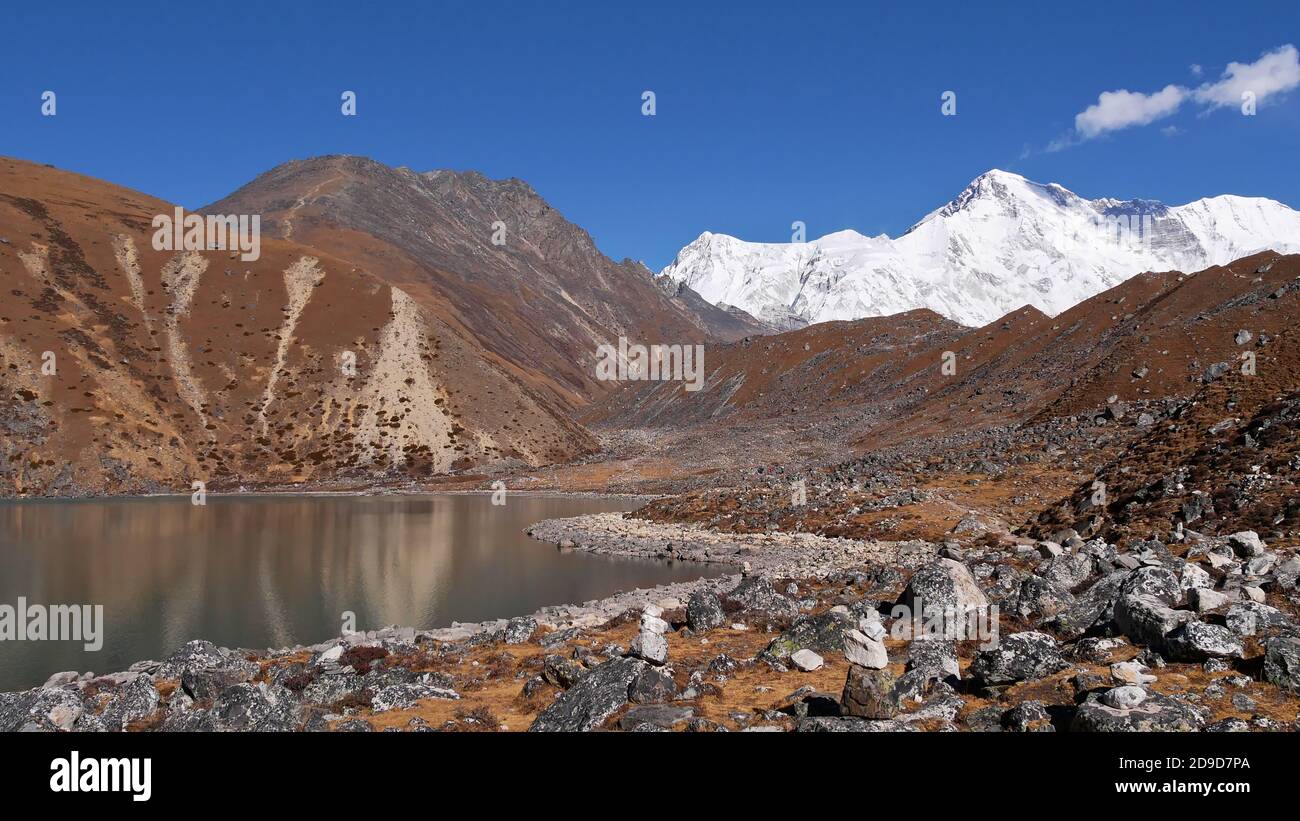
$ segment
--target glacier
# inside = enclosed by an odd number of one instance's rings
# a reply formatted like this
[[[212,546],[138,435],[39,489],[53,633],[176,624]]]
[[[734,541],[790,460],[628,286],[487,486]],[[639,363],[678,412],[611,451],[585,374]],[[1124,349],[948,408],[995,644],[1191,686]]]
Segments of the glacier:
[[[1041,184],[996,168],[977,177],[955,199],[924,217],[899,237],[869,237],[852,230],[838,231],[808,242],[755,243],[708,231],[682,249],[661,274],[690,287],[711,303],[735,306],[778,328],[788,329],[825,321],[858,319],[927,308],[969,327],[979,327],[1028,304],[1052,316],[1143,271],[1193,272],[1261,251],[1300,252],[1300,213],[1272,199],[1221,195],[1171,207],[1154,200],[1085,199],[1056,183]]]

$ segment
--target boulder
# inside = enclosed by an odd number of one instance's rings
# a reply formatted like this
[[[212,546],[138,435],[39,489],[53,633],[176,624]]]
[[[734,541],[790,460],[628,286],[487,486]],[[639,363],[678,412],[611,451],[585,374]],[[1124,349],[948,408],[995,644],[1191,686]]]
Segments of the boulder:
[[[937,558],[915,572],[901,596],[899,603],[911,609],[913,613],[921,612],[923,618],[927,609],[931,608],[960,615],[970,610],[986,608],[988,604],[987,598],[965,565],[952,559]]]
[[[1068,592],[1080,586],[1095,574],[1094,560],[1089,556],[1081,553],[1059,555],[1049,561],[1041,572],[1041,577],[1055,587]]]
[[[824,663],[824,659],[816,653],[808,649],[801,649],[791,655],[790,659],[797,669],[804,672],[810,672],[818,669],[822,667]]]
[[[1075,597],[1065,610],[1052,619],[1052,627],[1066,639],[1078,638],[1095,626],[1108,624],[1113,618],[1114,604],[1119,594],[1120,587],[1128,575],[1128,571],[1119,570],[1104,576]]]
[[[539,714],[530,727],[529,732],[569,732],[588,731],[598,727],[619,709],[628,702],[630,686],[645,667],[645,662],[634,658],[615,658],[594,667]]]
[[[1173,607],[1181,602],[1184,595],[1182,586],[1177,576],[1167,568],[1156,566],[1148,566],[1132,571],[1121,584],[1119,592],[1120,598],[1140,595],[1153,597],[1166,606]]]
[[[1292,636],[1281,636],[1268,639],[1265,644],[1264,675],[1266,680],[1296,696],[1300,696],[1300,637]]]
[[[667,662],[668,654],[668,643],[663,634],[642,629],[632,641],[629,651],[631,655],[656,665],[661,665]]]
[[[504,630],[504,643],[512,645],[522,644],[528,642],[538,627],[538,621],[530,616],[522,616],[510,619]]]
[[[145,675],[140,675],[121,689],[105,707],[101,716],[107,728],[115,730],[125,729],[127,725],[151,715],[159,708],[160,694],[154,685],[152,677]]]
[[[693,708],[658,704],[648,704],[633,707],[619,719],[619,727],[625,731],[666,730],[685,724],[695,717]]]
[[[1176,611],[1162,600],[1150,594],[1121,595],[1115,604],[1114,619],[1117,629],[1135,642],[1148,645],[1159,650],[1164,648],[1164,636],[1186,622],[1196,619],[1194,614],[1188,611]]]
[[[1076,710],[1070,729],[1076,732],[1194,732],[1201,728],[1203,721],[1197,713],[1184,703],[1157,693],[1148,693],[1142,703],[1130,709],[1117,708],[1096,700],[1087,701]]]
[[[895,678],[888,670],[876,670],[851,664],[841,699],[841,709],[845,715],[875,720],[893,718],[900,710],[894,694]]]
[[[645,665],[629,685],[629,701],[638,704],[647,704],[671,701],[677,694],[678,688],[672,676],[663,668]]]
[[[883,642],[869,637],[857,629],[851,629],[844,632],[844,655],[849,662],[864,667],[874,669],[884,669],[888,664],[888,656],[886,648]]]
[[[705,632],[721,626],[727,621],[722,606],[721,600],[713,591],[703,590],[697,590],[691,594],[688,600],[686,611],[687,625],[693,632]]]
[[[1228,544],[1240,558],[1249,558],[1261,555],[1265,550],[1265,545],[1256,532],[1248,530],[1235,533],[1227,537]]]
[[[1125,685],[1112,688],[1100,696],[1100,702],[1106,706],[1121,710],[1130,710],[1139,706],[1147,700],[1148,694],[1144,688],[1136,685]]]
[[[764,653],[784,663],[798,650],[807,649],[817,653],[841,653],[844,649],[844,635],[847,630],[852,629],[853,623],[851,615],[842,612],[828,611],[822,614],[798,616],[788,629],[771,641]]]
[[[1043,633],[1033,632],[1021,632],[1004,637],[998,646],[981,652],[969,668],[972,676],[984,685],[999,685],[1041,678],[1063,669],[1068,666],[1061,654],[1060,647],[1055,639]]]
[[[563,689],[571,687],[583,674],[582,668],[573,661],[558,654],[548,654],[543,660],[542,676],[545,681]]]
[[[1175,660],[1193,662],[1202,662],[1210,658],[1242,658],[1244,651],[1242,644],[1227,628],[1199,621],[1190,621],[1169,632],[1165,638],[1165,646],[1169,657]]]
[[[1056,729],[1042,702],[1030,700],[1017,705],[1007,711],[1001,716],[1000,723],[1001,727],[1007,731],[1020,733],[1033,732],[1055,732]]]
[[[791,599],[778,593],[767,578],[755,575],[749,575],[744,578],[736,588],[729,593],[727,597],[732,603],[744,610],[751,611],[773,616],[793,616],[799,612],[798,604]]]
[[[372,711],[383,712],[394,709],[405,709],[413,706],[419,701],[425,699],[460,699],[459,695],[452,689],[416,683],[394,683],[379,689],[372,698]]]

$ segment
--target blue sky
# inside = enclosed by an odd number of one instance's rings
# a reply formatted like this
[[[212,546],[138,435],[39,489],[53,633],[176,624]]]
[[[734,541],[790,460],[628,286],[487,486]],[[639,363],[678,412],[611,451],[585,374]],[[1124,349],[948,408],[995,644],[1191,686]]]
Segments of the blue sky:
[[[6,47],[0,54],[0,152],[89,174],[193,207],[207,204],[282,161],[329,153],[354,153],[421,170],[446,167],[524,178],[614,257],[642,259],[656,270],[705,229],[763,241],[789,241],[792,220],[805,221],[809,238],[844,228],[896,235],[992,166],[1063,184],[1084,196],[1151,197],[1175,203],[1222,193],[1269,196],[1300,208],[1300,90],[1267,94],[1253,118],[1207,101],[1229,62],[1248,63],[1300,38],[1300,3],[1290,2],[954,3],[947,10],[906,8],[906,3],[569,3],[553,2],[261,3],[244,12],[223,4],[50,2],[6,9]],[[1116,122],[1157,120],[1096,134],[1097,116],[1077,130],[1075,117],[1117,89],[1152,95],[1173,84],[1178,90],[1158,98],[1114,99]],[[41,92],[57,92],[57,117],[40,116]],[[357,117],[339,114],[344,89],[358,93]],[[942,117],[940,97],[948,89],[957,93],[957,116]],[[656,116],[641,116],[644,90],[656,92]]]

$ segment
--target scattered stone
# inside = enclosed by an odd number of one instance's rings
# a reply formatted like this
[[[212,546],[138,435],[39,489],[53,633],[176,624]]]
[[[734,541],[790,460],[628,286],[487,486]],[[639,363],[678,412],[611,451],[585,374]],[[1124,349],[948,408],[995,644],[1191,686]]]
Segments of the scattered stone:
[[[800,670],[804,672],[810,672],[823,666],[824,660],[819,654],[807,649],[801,649],[794,653],[790,656],[791,662]]]
[[[1127,661],[1110,665],[1110,672],[1112,680],[1119,686],[1132,685],[1139,686],[1156,682],[1157,677],[1149,673],[1149,668],[1135,661]]]
[[[1132,710],[1146,701],[1148,694],[1143,687],[1132,685],[1126,685],[1113,688],[1102,695],[1099,700],[1107,706],[1120,710]]]
[[[1264,675],[1265,679],[1278,687],[1300,697],[1300,638],[1291,636],[1269,638],[1265,644]]]
[[[523,644],[530,640],[538,626],[537,619],[528,616],[512,618],[508,622],[504,631],[504,643],[512,645]]]
[[[628,701],[630,686],[644,668],[645,662],[632,658],[615,658],[592,669],[561,695],[537,717],[529,728],[529,732],[557,731],[564,732],[589,731],[599,726]]]
[[[1193,732],[1199,730],[1203,722],[1196,712],[1181,702],[1157,693],[1148,693],[1142,703],[1130,709],[1119,708],[1097,701],[1087,701],[1078,707],[1071,725],[1071,731],[1096,732]]]
[[[1199,621],[1190,621],[1175,629],[1166,636],[1165,645],[1171,658],[1182,661],[1201,662],[1211,657],[1228,658],[1242,658],[1244,651],[1243,646],[1227,628]]]
[[[686,613],[688,627],[695,632],[705,632],[721,626],[725,623],[725,616],[720,598],[713,591],[703,590],[697,590],[689,596]]]
[[[844,654],[846,659],[853,664],[872,669],[884,669],[888,664],[888,655],[884,643],[878,639],[874,639],[855,629],[845,631],[844,638]]]
[[[895,676],[886,669],[877,670],[850,664],[849,672],[840,702],[841,708],[845,715],[869,719],[892,719],[899,711],[899,706],[894,695]]]
[[[982,651],[969,668],[973,677],[985,685],[999,685],[1041,678],[1063,669],[1069,665],[1062,658],[1059,645],[1055,639],[1043,633],[1035,632],[1022,632],[1005,637],[997,647]]]

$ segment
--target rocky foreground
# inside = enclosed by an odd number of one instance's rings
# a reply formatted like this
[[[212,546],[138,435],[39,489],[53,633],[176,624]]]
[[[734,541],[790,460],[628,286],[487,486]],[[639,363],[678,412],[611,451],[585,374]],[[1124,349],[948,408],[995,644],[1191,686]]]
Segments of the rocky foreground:
[[[742,574],[643,591],[497,622],[427,631],[395,627],[277,651],[234,651],[193,640],[163,661],[145,661],[114,675],[64,673],[27,692],[0,694],[0,730],[124,731],[426,731],[749,730],[790,731],[1253,731],[1300,729],[1300,624],[1294,614],[1300,558],[1275,553],[1252,531],[1170,545],[1148,540],[1123,549],[1063,531],[1056,542],[874,543],[794,534],[733,536],[606,515],[541,523],[532,533],[564,547],[749,565]],[[997,615],[993,635],[908,633],[912,622],[899,607]]]

